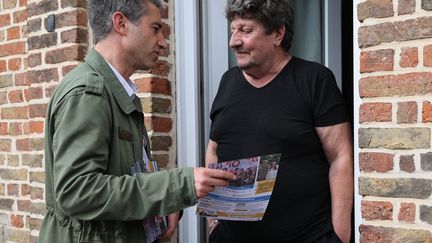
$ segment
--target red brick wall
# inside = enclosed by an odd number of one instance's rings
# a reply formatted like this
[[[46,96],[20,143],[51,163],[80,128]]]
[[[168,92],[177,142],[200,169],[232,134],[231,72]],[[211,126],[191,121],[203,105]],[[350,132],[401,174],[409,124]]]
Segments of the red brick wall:
[[[43,125],[47,103],[54,89],[65,74],[82,61],[91,46],[87,24],[86,0],[40,0],[36,1],[20,0],[0,0],[0,242],[35,242],[45,210],[44,197],[44,161],[43,157],[44,129]],[[145,122],[150,132],[154,156],[162,168],[175,167],[175,149],[173,145],[175,138],[175,115],[173,107],[174,97],[173,49],[169,48],[164,55],[156,68],[150,72],[141,72],[133,77],[136,81],[146,114]],[[172,5],[171,1],[165,0],[169,6],[163,13],[165,35],[171,47],[174,42],[170,26],[173,26]],[[55,16],[55,31],[47,32],[47,19],[51,14]]]
[[[368,0],[364,1],[356,1],[358,18],[360,22],[358,44],[361,49],[360,58],[360,66],[359,95],[361,99],[359,114],[358,144],[360,148],[359,159],[360,174],[359,183],[359,192],[362,197],[361,205],[355,205],[361,208],[360,242],[432,242],[432,205],[431,201],[432,187],[432,157],[431,148],[432,104],[432,0]]]

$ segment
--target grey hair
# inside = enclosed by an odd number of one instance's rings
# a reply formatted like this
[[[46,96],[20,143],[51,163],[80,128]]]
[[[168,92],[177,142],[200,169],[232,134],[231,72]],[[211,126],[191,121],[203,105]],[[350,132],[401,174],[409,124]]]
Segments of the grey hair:
[[[270,34],[279,29],[283,24],[285,27],[285,35],[280,46],[287,52],[290,50],[294,33],[293,29],[294,23],[294,12],[289,0],[227,0],[227,4],[225,13],[228,20],[232,21],[235,17],[239,17],[249,19],[254,19],[262,23],[266,30],[266,34]]]
[[[124,14],[132,23],[136,24],[142,16],[146,15],[148,8],[148,3],[150,2],[154,4],[159,8],[163,8],[163,4],[162,0],[88,0],[88,10],[89,20],[90,26],[93,31],[94,37],[96,43],[103,39],[111,32],[113,25],[112,21],[112,17],[115,12],[120,12]]]

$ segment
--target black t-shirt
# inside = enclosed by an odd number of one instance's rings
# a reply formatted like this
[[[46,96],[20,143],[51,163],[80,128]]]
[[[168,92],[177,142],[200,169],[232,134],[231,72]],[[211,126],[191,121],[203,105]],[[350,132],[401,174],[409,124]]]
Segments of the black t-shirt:
[[[337,86],[332,72],[324,66],[293,57],[277,76],[264,87],[256,88],[246,80],[240,68],[236,67],[229,70],[223,75],[210,115],[212,122],[210,138],[218,144],[216,153],[220,162],[247,157],[277,153],[282,153],[280,166],[275,187],[265,215],[261,221],[255,222],[223,221],[223,232],[238,242],[309,242],[320,237],[331,229],[331,204],[329,182],[329,163],[326,158],[315,128],[333,125],[348,121],[348,117],[342,96]]]

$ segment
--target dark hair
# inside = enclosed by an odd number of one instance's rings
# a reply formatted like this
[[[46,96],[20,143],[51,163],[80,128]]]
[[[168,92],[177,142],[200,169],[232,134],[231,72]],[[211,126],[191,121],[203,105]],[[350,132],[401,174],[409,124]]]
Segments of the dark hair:
[[[231,22],[236,16],[243,18],[254,19],[262,23],[266,30],[267,35],[278,30],[283,24],[285,27],[285,35],[282,41],[281,46],[287,53],[291,47],[293,36],[294,12],[289,0],[227,0],[226,17]]]
[[[118,11],[124,14],[128,19],[134,23],[137,23],[140,18],[147,13],[148,5],[149,2],[153,3],[160,9],[163,5],[161,0],[88,0],[88,10],[89,20],[90,26],[93,31],[94,37],[96,43],[104,38],[111,32],[112,28],[112,17],[114,13]]]

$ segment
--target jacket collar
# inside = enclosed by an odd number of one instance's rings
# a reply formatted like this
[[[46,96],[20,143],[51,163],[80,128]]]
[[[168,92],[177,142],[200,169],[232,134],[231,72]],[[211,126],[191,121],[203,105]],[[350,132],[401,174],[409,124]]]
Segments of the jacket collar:
[[[92,49],[84,59],[87,64],[94,70],[98,73],[103,76],[106,83],[112,91],[113,94],[117,102],[121,108],[124,113],[129,114],[136,110],[143,113],[141,104],[135,104],[133,100],[129,96],[124,88],[111,69],[108,64],[105,60],[96,50]],[[137,99],[137,97],[134,98]]]

